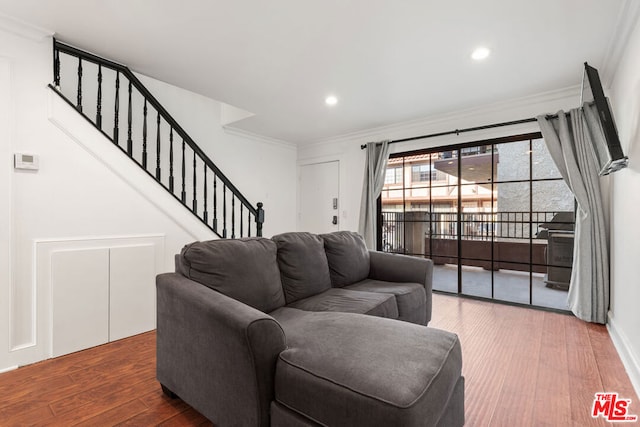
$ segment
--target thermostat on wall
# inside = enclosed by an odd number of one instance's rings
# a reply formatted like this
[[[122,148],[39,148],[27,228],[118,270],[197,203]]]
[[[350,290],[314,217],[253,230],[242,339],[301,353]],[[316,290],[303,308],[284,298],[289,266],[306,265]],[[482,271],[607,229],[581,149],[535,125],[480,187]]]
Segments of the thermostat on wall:
[[[36,170],[40,169],[39,168],[39,157],[33,154],[19,153],[14,153],[14,169]]]

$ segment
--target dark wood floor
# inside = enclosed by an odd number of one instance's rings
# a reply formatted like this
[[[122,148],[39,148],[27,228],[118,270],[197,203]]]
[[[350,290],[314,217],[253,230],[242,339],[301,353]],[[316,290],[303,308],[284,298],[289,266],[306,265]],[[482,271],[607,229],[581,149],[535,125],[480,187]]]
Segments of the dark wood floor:
[[[605,326],[587,323],[569,315],[435,294],[433,319],[430,326],[456,332],[460,337],[463,353],[463,373],[466,378],[465,412],[468,426],[597,426],[612,425],[601,419],[592,419],[591,412],[595,392],[618,392],[622,397],[632,399],[631,413],[640,415],[640,404],[619,357],[614,348]]]
[[[595,392],[616,391],[623,397],[632,399],[631,412],[640,415],[640,404],[604,326],[583,323],[572,316],[434,294],[434,317],[430,325],[458,333],[462,342],[463,354],[463,372],[466,377],[466,417],[468,426],[574,426],[609,425],[601,419],[595,420],[589,415]],[[104,426],[119,425],[142,426],[189,426],[212,425],[206,419],[183,402],[166,398],[155,380],[155,333],[151,332],[102,346],[43,362],[0,375],[0,425],[77,425]]]
[[[75,425],[98,426],[126,425],[131,426],[189,426],[212,425],[204,417],[180,400],[171,400],[164,396],[155,377],[155,332],[151,332],[25,367],[0,375],[0,426],[68,426]]]

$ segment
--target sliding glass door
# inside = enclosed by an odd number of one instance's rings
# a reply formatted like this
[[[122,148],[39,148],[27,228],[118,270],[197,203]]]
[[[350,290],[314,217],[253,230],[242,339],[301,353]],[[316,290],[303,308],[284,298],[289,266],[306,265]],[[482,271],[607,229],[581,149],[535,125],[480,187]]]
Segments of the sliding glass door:
[[[574,215],[574,198],[553,163],[539,134],[529,134],[515,137],[394,155],[389,161],[381,198],[381,222],[382,250],[429,258],[434,262],[434,290],[518,303],[566,310],[566,295],[571,269]]]

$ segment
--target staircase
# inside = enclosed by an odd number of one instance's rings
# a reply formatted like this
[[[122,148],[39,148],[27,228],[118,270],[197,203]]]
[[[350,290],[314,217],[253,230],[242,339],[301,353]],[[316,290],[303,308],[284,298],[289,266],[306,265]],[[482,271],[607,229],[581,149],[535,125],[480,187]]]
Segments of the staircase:
[[[113,144],[141,168],[180,203],[215,233],[220,238],[236,238],[261,236],[264,219],[263,203],[257,203],[255,208],[230,181],[159,102],[131,71],[128,67],[83,51],[54,39],[53,44],[53,83],[48,86],[90,122]]]

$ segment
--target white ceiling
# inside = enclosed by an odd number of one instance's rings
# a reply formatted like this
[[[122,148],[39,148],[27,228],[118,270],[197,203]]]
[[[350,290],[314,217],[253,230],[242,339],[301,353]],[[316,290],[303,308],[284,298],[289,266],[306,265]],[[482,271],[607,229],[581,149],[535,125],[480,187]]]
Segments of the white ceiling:
[[[573,86],[580,83],[584,60],[608,73],[623,37],[620,30],[628,19],[631,0],[316,0],[129,0],[0,0],[0,12],[57,33],[59,39],[129,66],[133,70],[207,96],[256,114],[232,125],[243,130],[296,143],[308,143],[348,133]],[[491,48],[493,54],[483,63],[471,61],[470,52],[479,44]],[[339,104],[331,108],[323,103],[329,93],[337,95]]]

